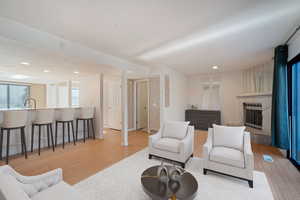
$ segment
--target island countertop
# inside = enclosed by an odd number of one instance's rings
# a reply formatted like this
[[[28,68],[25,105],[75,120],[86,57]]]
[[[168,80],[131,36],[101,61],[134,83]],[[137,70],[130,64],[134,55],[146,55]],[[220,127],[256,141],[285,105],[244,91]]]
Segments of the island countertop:
[[[26,127],[25,128],[26,142],[27,150],[31,142],[30,140],[31,136],[31,132],[32,124],[35,120],[36,118],[36,114],[38,110],[50,109],[54,109],[55,111],[54,120],[53,118],[53,123],[54,125],[56,119],[60,116],[61,110],[67,108],[74,109],[74,122],[77,117],[79,117],[80,113],[80,108],[85,108],[83,107],[60,107],[52,108],[48,107],[46,108],[22,108],[18,109],[14,108],[8,109],[0,109],[0,128],[3,121],[5,112],[14,111],[19,111],[24,110],[28,111]],[[19,130],[11,130],[10,133],[11,137],[10,148],[10,153],[11,155],[21,153],[21,147],[20,143],[21,143],[20,137]],[[46,147],[47,145],[47,140],[46,127],[42,127],[42,135],[41,139],[42,147]],[[58,139],[57,143],[60,144],[62,143],[62,128],[63,127],[59,126],[57,132],[58,135]],[[78,138],[82,138],[83,136],[83,124],[79,122],[78,127]],[[37,148],[38,140],[37,142],[38,137],[34,137],[34,149],[38,149]],[[6,144],[6,142],[3,142],[2,152],[5,152]],[[3,136],[4,136],[3,141],[6,141],[6,132],[4,132]],[[65,137],[65,141],[68,141],[68,134],[66,134]],[[95,118],[95,127],[97,127],[97,121]],[[54,128],[53,131],[57,131]]]

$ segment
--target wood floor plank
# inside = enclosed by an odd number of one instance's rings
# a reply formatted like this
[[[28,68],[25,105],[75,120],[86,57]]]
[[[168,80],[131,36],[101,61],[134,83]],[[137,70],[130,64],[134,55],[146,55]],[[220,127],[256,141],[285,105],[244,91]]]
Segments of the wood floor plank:
[[[74,146],[71,144],[66,145],[65,150],[60,147],[56,148],[55,153],[50,149],[43,149],[40,156],[35,152],[30,154],[26,161],[23,156],[15,156],[11,158],[10,165],[24,175],[34,175],[46,172],[56,168],[63,168],[64,180],[70,184],[74,184],[100,171],[148,146],[148,134],[141,131],[134,131],[129,133],[129,147],[120,146],[122,138],[119,131],[106,130],[105,140],[88,140],[86,143],[80,142]],[[300,173],[281,153],[278,149],[266,145],[252,144],[254,154],[255,166],[255,170],[264,172],[267,178],[273,193],[275,200],[300,200]],[[195,144],[194,155],[202,158],[202,149],[207,137],[207,131],[195,131]],[[274,159],[274,163],[268,163],[262,160],[263,154],[271,155]],[[4,165],[4,162],[0,161],[0,165]]]

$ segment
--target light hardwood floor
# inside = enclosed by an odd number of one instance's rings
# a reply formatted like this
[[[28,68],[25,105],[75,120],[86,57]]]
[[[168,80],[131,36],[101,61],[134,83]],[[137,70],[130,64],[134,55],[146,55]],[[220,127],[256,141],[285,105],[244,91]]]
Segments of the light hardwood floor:
[[[148,134],[140,131],[134,131],[129,133],[129,141],[130,145],[126,147],[121,146],[121,134],[117,131],[109,131],[105,136],[105,140],[88,140],[86,143],[80,142],[75,146],[71,144],[67,145],[64,150],[60,147],[56,148],[56,152],[46,149],[41,152],[41,156],[38,156],[36,152],[30,154],[26,161],[23,156],[16,156],[12,158],[9,164],[22,174],[27,175],[34,175],[48,171],[57,168],[63,168],[64,180],[70,184],[74,184],[123,159],[146,147],[148,143]],[[284,158],[278,149],[268,146],[253,144],[253,149],[255,157],[255,169],[264,172],[266,175],[272,190],[275,200],[296,200],[300,199],[300,173],[288,160]],[[206,140],[207,135],[207,131],[195,131],[195,156],[202,156],[202,147]],[[273,157],[274,161],[273,163],[264,162],[262,159],[262,154],[268,154]],[[0,161],[0,166],[5,163]]]

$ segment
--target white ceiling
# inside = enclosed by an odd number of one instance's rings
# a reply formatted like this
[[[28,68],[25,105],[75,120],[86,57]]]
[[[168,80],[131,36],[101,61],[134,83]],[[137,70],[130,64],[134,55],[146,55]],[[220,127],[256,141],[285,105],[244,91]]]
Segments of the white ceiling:
[[[0,80],[5,81],[10,81],[34,83],[51,83],[69,80],[77,80],[83,77],[91,76],[96,73],[105,73],[111,75],[119,75],[119,70],[110,66],[100,65],[96,64],[92,62],[87,62],[86,60],[76,59],[73,57],[68,57],[57,54],[47,51],[23,45],[15,41],[9,40],[0,36]],[[14,75],[21,75],[26,77],[19,79],[14,78]],[[20,63],[26,62],[31,65],[24,65]],[[73,73],[76,71],[80,73],[77,74]],[[44,70],[48,70],[50,72],[44,72]]]
[[[300,21],[300,0],[294,0],[208,0],[191,0],[187,1],[177,0],[129,0],[125,1],[113,0],[108,1],[102,0],[79,0],[75,1],[65,0],[40,1],[36,0],[1,0],[0,5],[0,17],[4,17],[77,43],[93,49],[126,59],[130,61],[145,64],[149,66],[156,65],[165,65],[174,68],[187,74],[211,72],[211,65],[219,65],[221,71],[240,69],[263,62],[272,58],[272,48],[284,42]]]

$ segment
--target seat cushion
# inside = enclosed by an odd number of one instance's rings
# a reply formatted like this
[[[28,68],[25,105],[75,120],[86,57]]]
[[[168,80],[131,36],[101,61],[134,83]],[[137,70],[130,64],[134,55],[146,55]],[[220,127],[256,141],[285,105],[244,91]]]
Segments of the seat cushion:
[[[0,173],[0,199],[3,200],[30,200],[30,199],[26,193],[22,189],[17,180],[12,176],[8,174]]]
[[[179,143],[180,145],[180,140],[171,138],[162,138],[158,140],[154,145],[155,148],[166,151],[174,153],[179,153],[180,146]]]
[[[245,127],[231,127],[225,126],[213,125],[213,145],[216,146],[220,146],[237,149],[238,150],[243,151],[243,140]]]
[[[236,167],[243,168],[245,167],[244,156],[243,152],[240,151],[232,148],[222,147],[214,147],[210,153],[210,160],[232,166]]]
[[[163,128],[162,137],[167,138],[173,138],[181,140],[185,137],[187,133],[187,129],[189,124],[189,122],[177,121],[171,121],[169,122],[165,122]]]
[[[31,198],[33,200],[82,200],[85,198],[82,198],[80,193],[78,192],[72,187],[63,181],[47,189],[42,191],[43,192],[38,193]]]

